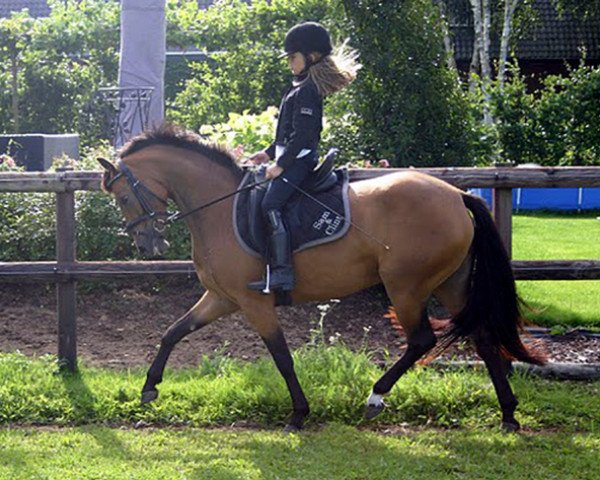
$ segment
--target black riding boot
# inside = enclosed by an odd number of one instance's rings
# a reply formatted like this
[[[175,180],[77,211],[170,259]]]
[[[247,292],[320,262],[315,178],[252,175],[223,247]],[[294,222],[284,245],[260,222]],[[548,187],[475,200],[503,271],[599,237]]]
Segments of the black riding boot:
[[[276,210],[271,210],[267,212],[267,217],[271,233],[269,241],[269,250],[270,262],[267,267],[266,278],[261,281],[252,282],[248,284],[248,289],[257,290],[267,294],[274,290],[291,291],[294,286],[294,274],[292,264],[292,258],[289,235],[285,228],[280,211]]]

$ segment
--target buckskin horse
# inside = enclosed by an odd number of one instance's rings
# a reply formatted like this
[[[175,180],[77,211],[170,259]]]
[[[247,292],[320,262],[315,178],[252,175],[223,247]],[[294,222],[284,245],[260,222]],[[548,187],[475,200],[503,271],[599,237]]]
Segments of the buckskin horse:
[[[295,253],[293,260],[297,281],[290,297],[293,303],[344,297],[357,291],[382,283],[406,333],[407,347],[401,357],[375,384],[367,401],[366,416],[371,419],[384,408],[383,398],[406,371],[437,344],[446,346],[460,337],[470,337],[489,372],[502,411],[502,427],[512,432],[521,428],[514,415],[518,403],[508,381],[508,358],[535,364],[544,363],[543,355],[525,346],[519,336],[522,323],[514,279],[509,259],[488,209],[482,201],[440,180],[417,171],[403,171],[349,184],[349,196],[353,225],[342,239]],[[244,171],[224,148],[203,142],[200,137],[179,127],[164,126],[140,134],[123,147],[117,164],[98,158],[104,169],[102,188],[114,196],[128,223],[126,227],[141,254],[162,255],[168,246],[164,236],[167,200],[172,199],[181,212],[190,211],[236,190]],[[174,347],[183,337],[228,314],[241,311],[263,340],[288,387],[294,409],[285,430],[300,430],[309,412],[309,405],[295,373],[292,357],[277,318],[274,295],[264,295],[246,288],[249,281],[260,278],[265,262],[248,254],[239,244],[232,225],[233,196],[184,218],[192,236],[194,265],[205,292],[198,302],[166,331],[142,389],[142,404],[155,400],[168,358]],[[451,328],[438,340],[430,325],[425,306],[432,295],[453,315]]]

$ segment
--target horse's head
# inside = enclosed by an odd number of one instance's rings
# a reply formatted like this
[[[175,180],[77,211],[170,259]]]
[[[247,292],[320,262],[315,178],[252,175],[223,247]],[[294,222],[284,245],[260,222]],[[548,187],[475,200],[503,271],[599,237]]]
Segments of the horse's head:
[[[98,158],[99,163],[105,168],[102,183],[103,189],[112,195],[116,200],[127,221],[126,230],[133,237],[136,247],[142,256],[159,256],[164,254],[169,245],[164,236],[168,214],[166,210],[167,200],[153,191],[134,175],[121,159],[116,167],[112,162],[102,158]]]

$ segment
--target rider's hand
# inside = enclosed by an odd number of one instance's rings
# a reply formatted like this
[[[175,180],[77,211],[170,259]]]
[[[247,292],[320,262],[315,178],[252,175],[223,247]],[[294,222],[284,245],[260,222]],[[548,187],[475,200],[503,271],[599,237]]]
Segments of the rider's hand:
[[[265,151],[260,151],[250,156],[248,160],[254,164],[258,165],[270,162],[270,158],[268,155]]]
[[[278,164],[273,164],[268,166],[265,173],[267,179],[273,179],[277,177],[283,172],[283,168],[277,165]]]

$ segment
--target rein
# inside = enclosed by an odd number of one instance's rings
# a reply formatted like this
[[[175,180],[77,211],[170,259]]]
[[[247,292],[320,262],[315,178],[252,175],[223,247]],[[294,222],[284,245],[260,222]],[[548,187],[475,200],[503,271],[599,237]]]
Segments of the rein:
[[[162,235],[168,224],[173,223],[201,210],[202,210],[244,191],[249,190],[271,181],[271,179],[266,179],[252,183],[227,194],[205,203],[186,212],[176,212],[171,214],[167,211],[156,211],[152,209],[144,193],[149,194],[166,206],[168,202],[153,192],[138,179],[134,175],[121,159],[117,164],[121,171],[105,185],[108,190],[120,177],[124,176],[145,214],[127,223],[125,228],[128,233],[137,225],[145,221],[152,220],[153,230]],[[281,177],[281,179],[295,189],[321,206],[344,219],[345,217],[328,206],[303,189],[291,182],[286,177]],[[390,247],[350,220],[350,224],[367,237],[384,247],[387,251]]]
[[[183,213],[177,212],[171,215],[167,218],[167,222],[170,223],[177,221],[205,208],[209,207],[226,199],[239,193],[249,190],[266,183],[272,179],[266,179],[261,181],[255,182],[234,191],[230,193],[208,202]]]
[[[185,212],[180,212],[170,213],[167,211],[155,211],[151,206],[144,193],[149,194],[166,206],[168,202],[153,192],[138,179],[134,175],[123,161],[119,160],[117,164],[120,170],[120,172],[106,184],[107,191],[119,178],[124,177],[145,213],[137,218],[127,223],[125,229],[129,232],[136,226],[144,221],[153,220],[153,229],[159,233],[163,232],[168,224],[173,223],[186,217],[194,213],[209,207],[241,192],[255,188],[270,181],[270,179],[255,182]]]

